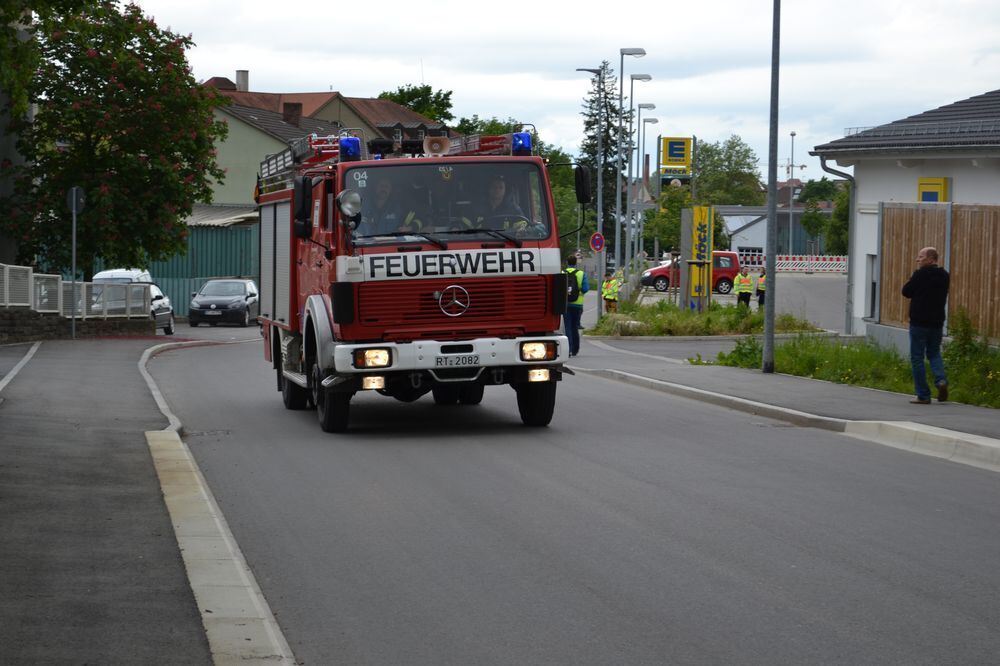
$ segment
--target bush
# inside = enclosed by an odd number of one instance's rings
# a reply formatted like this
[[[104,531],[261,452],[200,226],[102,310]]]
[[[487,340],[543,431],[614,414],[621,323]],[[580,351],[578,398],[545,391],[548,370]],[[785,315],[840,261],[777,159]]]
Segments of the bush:
[[[631,302],[620,303],[618,314],[605,315],[589,333],[600,335],[634,336],[639,335],[664,336],[703,336],[737,334],[761,334],[764,329],[764,312],[742,307],[712,303],[705,312],[700,313],[681,308],[667,301],[658,301],[650,305],[639,306]],[[775,331],[780,332],[813,331],[819,330],[808,322],[784,313],[775,319]]]
[[[901,393],[913,393],[911,363],[895,350],[864,341],[845,342],[808,336],[800,336],[775,347],[774,356],[775,370],[784,373],[841,383],[857,385]],[[978,338],[966,313],[960,310],[950,323],[949,331],[953,339],[944,345],[943,356],[949,380],[949,397],[951,401],[1000,409],[1000,350],[991,347],[985,337]],[[759,368],[762,364],[762,344],[757,338],[747,338],[737,342],[733,351],[719,354],[716,362],[721,365],[748,368]],[[690,362],[698,364],[707,363],[699,357]],[[928,381],[933,385],[933,378],[929,376]]]

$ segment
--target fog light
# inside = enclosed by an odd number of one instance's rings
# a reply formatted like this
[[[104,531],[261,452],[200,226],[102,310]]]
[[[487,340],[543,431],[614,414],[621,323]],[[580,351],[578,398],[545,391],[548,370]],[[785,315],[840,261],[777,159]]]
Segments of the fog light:
[[[385,388],[385,378],[382,376],[365,376],[362,380],[362,388],[365,390],[380,390]]]
[[[369,368],[386,367],[390,365],[391,357],[390,350],[385,348],[373,348],[371,349],[359,349],[354,351],[354,365],[358,368]]]
[[[556,345],[554,341],[535,341],[521,343],[520,354],[522,361],[547,361],[556,358]]]
[[[533,369],[528,371],[528,382],[540,382],[549,381],[550,377],[549,369]]]

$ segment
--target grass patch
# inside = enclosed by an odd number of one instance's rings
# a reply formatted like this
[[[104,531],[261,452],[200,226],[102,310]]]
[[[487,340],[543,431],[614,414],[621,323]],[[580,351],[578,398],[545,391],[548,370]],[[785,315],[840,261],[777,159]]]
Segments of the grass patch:
[[[700,313],[681,308],[667,301],[659,301],[649,305],[639,305],[629,302],[620,303],[619,312],[605,315],[589,333],[595,335],[640,336],[705,336],[764,333],[764,312],[730,305],[723,305],[713,302],[706,311]],[[819,330],[810,323],[789,314],[783,314],[776,317],[775,332],[810,332]]]
[[[909,394],[914,391],[909,359],[890,348],[885,348],[866,341],[853,341],[849,343],[816,337],[801,336],[775,345],[774,356],[775,370],[782,373]],[[949,400],[956,402],[1000,409],[1000,350],[990,347],[986,338],[978,338],[965,312],[959,312],[950,324],[951,341],[946,343],[942,353],[949,380]],[[762,342],[755,337],[738,341],[732,352],[718,354],[718,365],[759,369],[762,364]],[[928,383],[933,387],[933,379],[928,372]],[[705,363],[699,358],[692,363]]]

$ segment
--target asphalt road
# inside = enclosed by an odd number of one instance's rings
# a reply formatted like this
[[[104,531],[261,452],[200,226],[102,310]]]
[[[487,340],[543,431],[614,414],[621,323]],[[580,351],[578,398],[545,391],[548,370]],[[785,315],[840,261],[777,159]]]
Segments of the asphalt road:
[[[259,343],[169,351],[151,361],[150,370],[187,430],[186,438],[298,659],[308,664],[432,664],[897,663],[901,664],[994,663],[1000,651],[1000,485],[997,474],[874,445],[824,431],[803,429],[589,376],[569,377],[559,388],[556,416],[548,429],[527,429],[520,424],[512,390],[490,387],[481,407],[436,407],[428,396],[410,405],[372,394],[356,397],[350,434],[322,434],[313,413],[284,411]]]

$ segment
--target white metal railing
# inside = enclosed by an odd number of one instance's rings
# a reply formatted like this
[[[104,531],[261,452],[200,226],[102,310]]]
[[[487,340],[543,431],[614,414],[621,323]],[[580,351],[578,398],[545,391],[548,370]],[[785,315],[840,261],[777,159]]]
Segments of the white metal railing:
[[[775,262],[776,271],[785,272],[829,272],[846,273],[848,268],[848,257],[837,255],[775,255]],[[741,252],[739,256],[741,266],[746,265],[755,269],[764,268],[766,261],[766,257],[763,253]]]
[[[61,279],[60,275],[37,274],[29,267],[0,264],[0,307],[28,307],[41,313],[58,313],[67,318],[75,317],[80,319],[95,318],[138,318],[149,317],[151,309],[150,285],[145,283],[116,284],[76,282],[74,295],[74,282]]]

